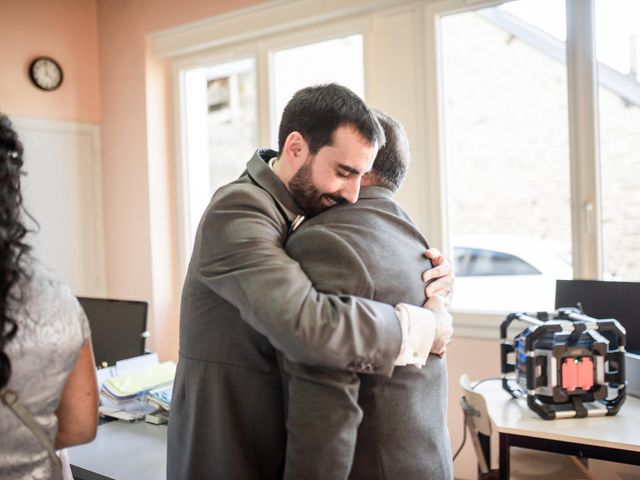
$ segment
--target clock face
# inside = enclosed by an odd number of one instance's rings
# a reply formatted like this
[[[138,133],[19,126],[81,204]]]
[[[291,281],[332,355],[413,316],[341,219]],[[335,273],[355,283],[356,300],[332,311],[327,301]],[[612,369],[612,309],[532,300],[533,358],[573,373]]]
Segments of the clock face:
[[[55,60],[47,57],[39,57],[32,62],[29,70],[31,79],[36,86],[41,89],[47,91],[54,90],[59,87],[63,80],[63,76],[61,68]]]

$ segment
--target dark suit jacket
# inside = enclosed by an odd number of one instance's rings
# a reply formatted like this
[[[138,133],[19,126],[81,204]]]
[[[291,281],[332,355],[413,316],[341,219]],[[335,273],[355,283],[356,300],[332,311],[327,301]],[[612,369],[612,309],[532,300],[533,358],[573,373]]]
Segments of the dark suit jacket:
[[[397,367],[391,377],[370,376],[320,369],[284,361],[290,395],[288,417],[289,441],[287,449],[286,478],[325,479],[346,478],[350,468],[349,479],[417,479],[452,479],[452,468],[449,436],[446,425],[447,379],[445,360],[431,354],[422,370],[414,366]],[[384,187],[363,187],[357,204],[337,206],[304,223],[289,239],[286,249],[301,265],[318,290],[343,295],[356,295],[392,304],[405,303],[421,306],[424,302],[424,286],[420,276],[427,267],[423,253],[428,247],[427,242],[405,212],[393,199],[391,191]]]
[[[326,295],[317,292],[298,264],[287,256],[284,247],[292,221],[301,211],[265,161],[276,152],[253,156],[248,164],[247,171],[239,180],[220,189],[215,193],[200,223],[182,294],[180,321],[180,351],[174,387],[168,435],[167,475],[169,479],[276,479],[281,475],[285,446],[284,405],[281,376],[276,361],[274,346],[294,361],[390,375],[401,344],[401,332],[393,307],[368,300]]]

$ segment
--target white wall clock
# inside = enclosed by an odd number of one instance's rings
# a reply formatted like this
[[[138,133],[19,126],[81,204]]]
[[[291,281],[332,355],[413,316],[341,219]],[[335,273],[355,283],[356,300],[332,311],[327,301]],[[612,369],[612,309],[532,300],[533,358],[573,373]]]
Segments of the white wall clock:
[[[58,63],[53,59],[49,57],[36,57],[31,63],[29,69],[29,76],[34,85],[44,91],[51,91],[57,89],[61,84],[63,80],[63,74],[62,69]]]

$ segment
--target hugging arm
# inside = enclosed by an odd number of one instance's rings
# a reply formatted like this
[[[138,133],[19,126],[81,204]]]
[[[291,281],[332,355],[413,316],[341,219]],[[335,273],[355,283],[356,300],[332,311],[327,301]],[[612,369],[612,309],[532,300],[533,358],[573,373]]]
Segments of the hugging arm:
[[[402,332],[393,306],[357,297],[320,293],[313,285],[298,263],[289,257],[283,248],[288,232],[288,226],[267,192],[252,185],[236,185],[219,190],[203,219],[200,242],[201,257],[197,266],[201,281],[239,310],[243,320],[268,338],[272,345],[292,361],[309,365],[319,365],[344,370],[366,371],[390,375],[402,341]]]

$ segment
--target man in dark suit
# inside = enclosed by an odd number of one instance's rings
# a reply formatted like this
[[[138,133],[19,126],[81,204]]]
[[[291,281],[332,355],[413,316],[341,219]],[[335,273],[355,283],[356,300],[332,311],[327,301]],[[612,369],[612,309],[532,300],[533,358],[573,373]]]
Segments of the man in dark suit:
[[[441,356],[431,354],[422,368],[411,365],[396,368],[391,377],[364,375],[305,366],[283,359],[284,368],[291,377],[287,380],[289,391],[287,428],[289,433],[285,479],[339,479],[426,479],[445,480],[453,478],[449,436],[446,424],[447,384],[446,362]],[[302,225],[288,240],[286,250],[301,266],[319,291],[341,295],[355,295],[391,304],[404,303],[423,305],[423,287],[418,277],[425,264],[420,253],[428,248],[426,240],[393,197],[405,174],[410,157],[407,137],[401,123],[378,111],[378,119],[385,130],[386,144],[378,153],[371,172],[364,176],[359,201],[352,205],[340,205],[317,216]],[[442,298],[435,296],[426,303],[431,309],[443,308]]]
[[[371,110],[352,92],[335,84],[306,88],[296,94],[284,110],[279,133],[279,153],[260,149],[249,162],[244,176],[216,191],[200,222],[182,293],[180,321],[180,351],[174,386],[168,434],[167,473],[168,479],[274,479],[282,477],[286,441],[283,389],[274,346],[293,361],[348,370],[387,375],[414,352],[425,355],[440,348],[450,338],[450,317],[445,313],[404,305],[394,306],[360,298],[318,293],[302,270],[284,251],[285,240],[307,214],[314,214],[339,203],[357,201],[361,177],[369,170],[384,136]],[[441,277],[427,289],[449,290],[452,279],[446,262],[435,273],[427,272],[427,277]]]

